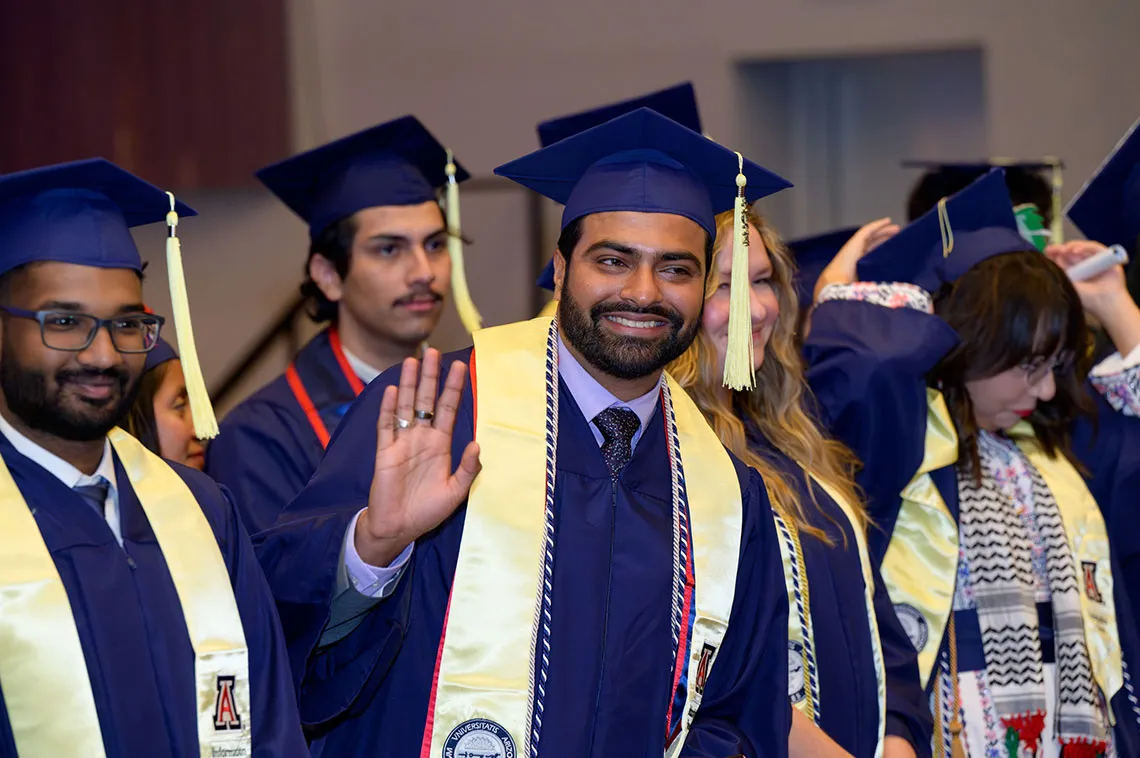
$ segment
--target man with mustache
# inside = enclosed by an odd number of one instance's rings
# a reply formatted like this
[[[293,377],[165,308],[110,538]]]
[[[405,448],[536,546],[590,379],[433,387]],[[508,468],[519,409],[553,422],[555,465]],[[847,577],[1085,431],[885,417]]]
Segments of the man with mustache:
[[[157,345],[163,319],[144,310],[141,260],[128,228],[195,213],[167,194],[103,159],[94,159],[0,176],[0,686],[0,756],[90,756],[168,758],[201,756],[307,756],[283,641],[272,598],[229,495],[201,472],[159,458],[117,426],[135,399],[147,354]],[[192,340],[184,339],[182,359],[193,361]],[[178,323],[185,338],[191,325]]]
[[[689,346],[699,328],[715,213],[763,196],[789,186],[785,180],[644,107],[496,169],[502,175],[566,205],[555,260],[558,315],[478,331],[471,349],[443,357],[433,350],[388,371],[363,393],[340,427],[314,478],[259,541],[258,552],[282,614],[314,756],[543,756],[785,756],[791,716],[787,694],[787,600],[770,506],[760,477],[729,455],[684,391],[662,369]],[[344,577],[370,571],[370,586]]]
[[[310,248],[302,292],[309,298],[311,318],[330,325],[299,351],[287,371],[232,410],[223,421],[220,435],[207,452],[206,472],[233,490],[250,534],[272,526],[279,513],[310,479],[337,424],[361,390],[383,370],[419,352],[441,318],[444,294],[454,281],[459,305],[466,292],[459,256],[459,229],[450,229],[436,192],[450,181],[461,182],[469,176],[415,117],[407,116],[343,138],[259,170],[257,177],[310,227]]]

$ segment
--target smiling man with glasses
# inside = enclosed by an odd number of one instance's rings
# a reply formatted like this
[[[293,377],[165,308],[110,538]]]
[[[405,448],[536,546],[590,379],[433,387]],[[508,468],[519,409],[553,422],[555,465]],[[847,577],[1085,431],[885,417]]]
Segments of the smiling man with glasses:
[[[116,426],[134,401],[148,352],[158,344],[163,318],[146,312],[142,295],[142,263],[129,228],[195,213],[165,193],[104,160],[96,159],[0,176],[0,687],[0,756],[307,756],[273,602],[228,495],[204,474],[158,458]]]

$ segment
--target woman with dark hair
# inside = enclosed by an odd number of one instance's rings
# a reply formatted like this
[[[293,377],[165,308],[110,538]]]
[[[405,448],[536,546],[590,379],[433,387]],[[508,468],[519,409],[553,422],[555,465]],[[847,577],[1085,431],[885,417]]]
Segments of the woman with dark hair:
[[[869,540],[899,618],[918,652],[920,673],[935,714],[935,754],[961,756],[1140,756],[1140,714],[1124,663],[1139,652],[1132,603],[1121,587],[1120,551],[1109,549],[1109,531],[1139,470],[1121,451],[1140,449],[1138,421],[1116,412],[1086,389],[1092,347],[1085,310],[1102,322],[1120,353],[1092,371],[1097,387],[1119,393],[1140,370],[1140,311],[1127,295],[1119,268],[1074,286],[1057,262],[1067,266],[1098,251],[1095,242],[1055,246],[1042,256],[1019,233],[1001,173],[995,170],[868,253],[872,239],[891,235],[889,219],[871,223],[858,232],[820,276],[807,350],[810,382],[831,430],[864,460],[859,476],[876,529]]]
[[[184,378],[179,357],[171,345],[160,338],[159,343],[146,356],[145,371],[140,380],[138,393],[123,425],[126,430],[142,442],[148,449],[164,458],[200,470],[204,469],[204,446],[196,437]]]
[[[790,741],[792,755],[849,753],[857,758],[929,756],[932,724],[919,681],[916,659],[866,547],[866,513],[853,479],[856,461],[850,450],[824,433],[804,404],[807,388],[795,333],[799,314],[792,259],[777,234],[754,209],[747,210],[751,320],[756,384],[751,391],[733,391],[722,382],[727,345],[735,212],[721,213],[708,277],[702,327],[692,347],[669,367],[670,374],[688,391],[724,445],[763,476],[775,516],[789,600],[789,697],[796,709]]]

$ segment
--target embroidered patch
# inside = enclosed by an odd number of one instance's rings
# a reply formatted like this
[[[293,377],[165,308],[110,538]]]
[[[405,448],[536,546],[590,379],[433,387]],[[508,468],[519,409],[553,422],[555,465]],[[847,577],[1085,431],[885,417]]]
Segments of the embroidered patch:
[[[459,724],[449,735],[444,745],[443,758],[515,758],[516,754],[514,742],[508,732],[498,723],[485,719],[472,719]]]
[[[716,652],[716,648],[706,642],[703,646],[694,680],[695,691],[697,695],[702,695],[706,684],[709,671],[711,664]]]
[[[235,676],[226,676],[218,675],[217,680],[217,690],[214,713],[214,728],[218,731],[238,730],[242,728],[241,716],[237,708],[234,692]]]
[[[929,628],[925,619],[917,609],[907,604],[899,604],[894,606],[898,618],[900,623],[915,649],[920,652],[925,648],[929,641]]]
[[[788,665],[789,669],[788,680],[788,696],[793,705],[806,700],[806,682],[804,664],[803,646],[797,642],[788,640]]]
[[[1104,603],[1103,596],[1098,587],[1096,574],[1097,564],[1091,561],[1083,561],[1081,562],[1084,581],[1086,597],[1091,601],[1098,603]]]

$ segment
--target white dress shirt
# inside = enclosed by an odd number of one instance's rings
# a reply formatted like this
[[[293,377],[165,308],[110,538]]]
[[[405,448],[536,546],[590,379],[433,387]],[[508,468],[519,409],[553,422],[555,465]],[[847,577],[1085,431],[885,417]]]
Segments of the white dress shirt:
[[[98,484],[100,478],[105,479],[109,484],[104,510],[104,518],[119,544],[122,546],[121,519],[113,454],[109,440],[105,439],[102,459],[93,475],[86,475],[71,464],[42,447],[15,429],[4,417],[0,414],[0,431],[18,452],[44,468],[69,488]]]

